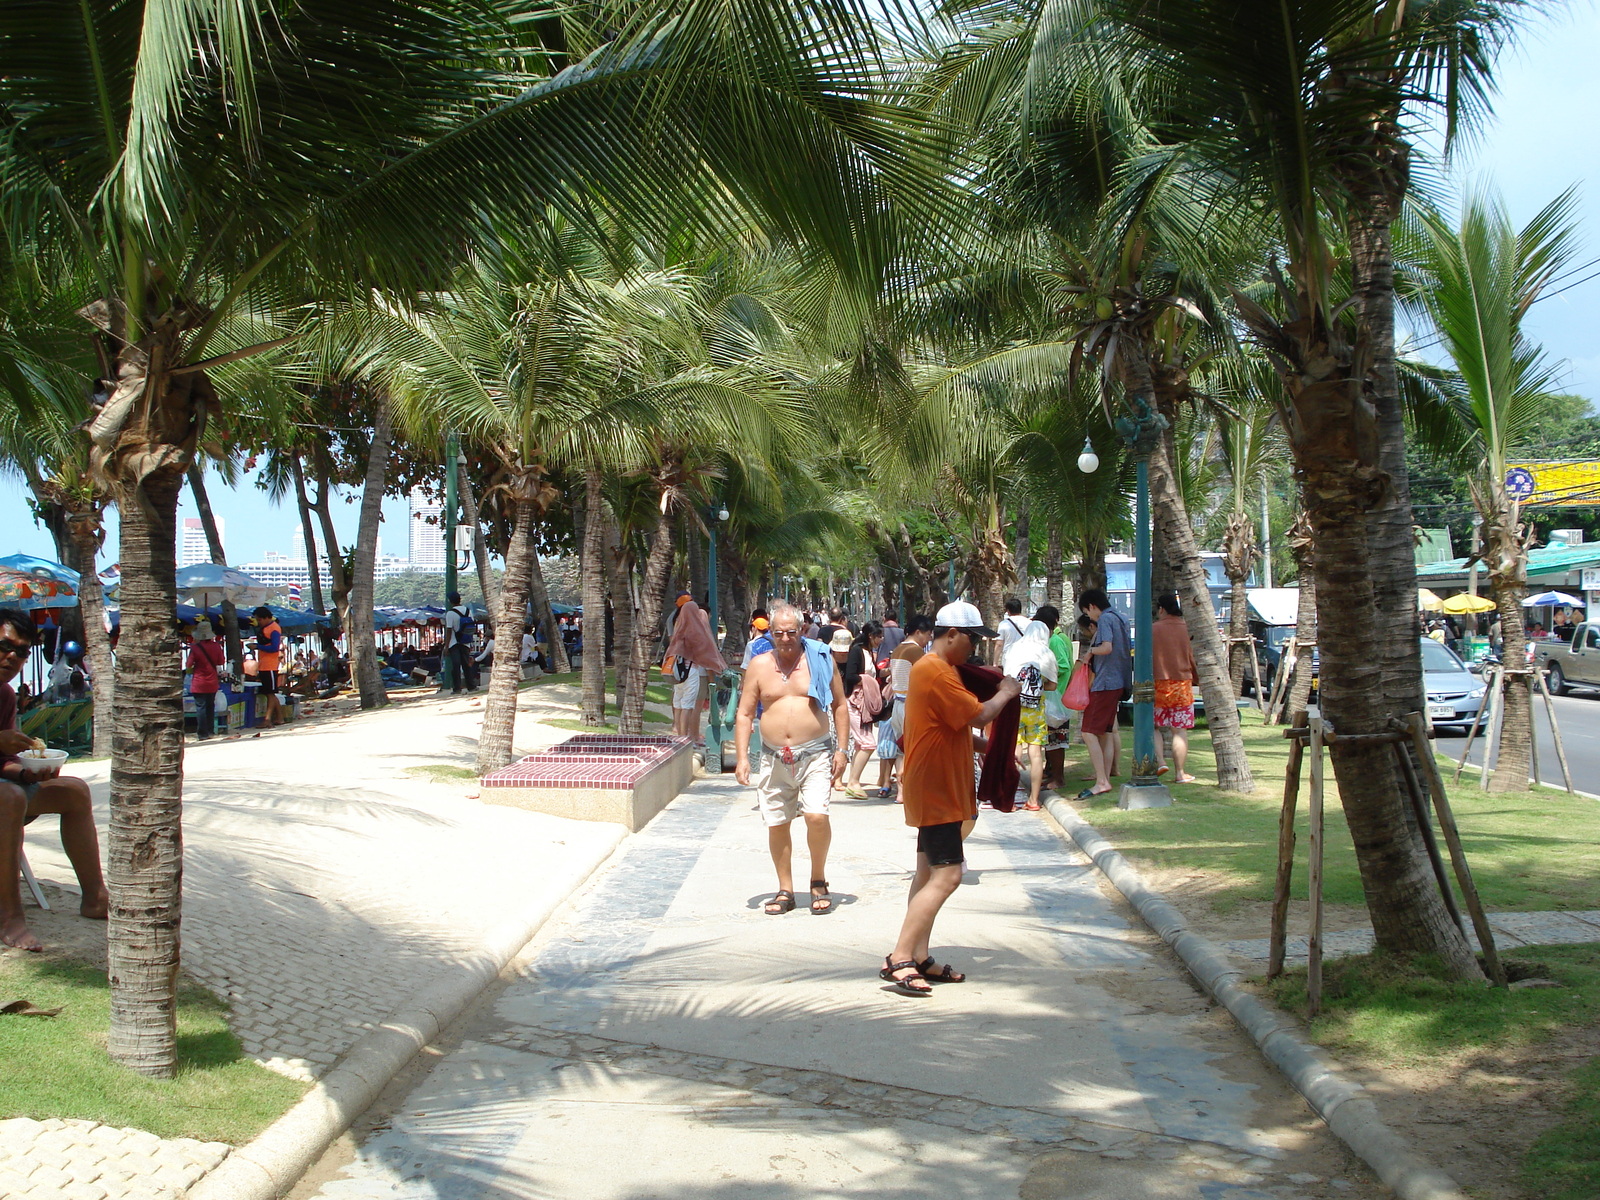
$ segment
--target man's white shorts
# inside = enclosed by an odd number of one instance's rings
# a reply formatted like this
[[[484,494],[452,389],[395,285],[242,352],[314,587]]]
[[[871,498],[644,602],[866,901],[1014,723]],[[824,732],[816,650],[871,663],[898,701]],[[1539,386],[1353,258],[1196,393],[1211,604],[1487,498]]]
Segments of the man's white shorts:
[[[773,827],[789,824],[800,813],[828,815],[831,796],[833,753],[827,749],[816,752],[801,762],[786,764],[772,747],[763,747],[764,765],[756,779],[759,806],[766,826]]]
[[[707,673],[704,667],[692,667],[688,680],[674,684],[672,707],[676,709],[691,710],[695,708],[699,699],[702,680]]]

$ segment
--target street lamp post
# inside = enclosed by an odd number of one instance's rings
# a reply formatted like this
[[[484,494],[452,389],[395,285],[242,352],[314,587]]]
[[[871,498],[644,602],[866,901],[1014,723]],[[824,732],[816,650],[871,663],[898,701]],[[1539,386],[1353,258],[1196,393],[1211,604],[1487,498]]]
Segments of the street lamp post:
[[[722,773],[722,746],[729,732],[728,719],[732,705],[723,703],[722,678],[708,678],[706,682],[710,692],[704,756],[702,761],[708,773]],[[717,634],[719,619],[717,561],[718,557],[717,534],[719,523],[728,520],[730,514],[724,504],[714,501],[707,509],[708,551],[708,587],[707,608],[710,628],[714,643],[721,644]]]
[[[1152,561],[1148,471],[1148,458],[1166,422],[1142,397],[1128,400],[1128,411],[1116,420],[1114,427],[1136,458],[1134,643],[1133,666],[1134,749],[1132,778],[1120,790],[1118,809],[1138,809],[1170,806],[1173,801],[1169,791],[1159,778],[1155,750],[1151,575]],[[1079,461],[1080,469],[1090,474],[1099,467],[1098,459],[1087,439]]]

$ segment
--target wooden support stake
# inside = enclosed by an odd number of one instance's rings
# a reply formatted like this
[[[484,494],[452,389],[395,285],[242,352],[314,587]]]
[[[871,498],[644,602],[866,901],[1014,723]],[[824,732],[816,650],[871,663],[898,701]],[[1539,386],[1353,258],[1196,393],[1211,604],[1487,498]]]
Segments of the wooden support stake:
[[[1250,649],[1255,680],[1254,695],[1256,706],[1263,714],[1263,719],[1265,724],[1267,709],[1267,700],[1256,639],[1251,636],[1250,641]],[[1280,655],[1280,674],[1282,660]]]
[[[1280,820],[1277,870],[1270,924],[1268,979],[1276,978],[1283,973],[1286,950],[1287,923],[1296,836],[1294,827],[1304,750],[1304,743],[1297,739],[1291,741]]]
[[[1544,702],[1551,728],[1558,760],[1568,794],[1576,794],[1574,788],[1564,749],[1564,745],[1546,678],[1543,672],[1535,671],[1535,678]]]
[[[1432,815],[1414,765],[1405,745],[1397,743],[1395,747],[1396,758],[1407,790],[1413,813],[1420,829],[1436,881],[1448,911],[1458,928],[1465,934],[1466,925],[1457,905],[1434,831]],[[1404,735],[1408,743],[1412,740],[1408,726]]]
[[[1489,675],[1486,685],[1486,696],[1475,715],[1459,762],[1455,771],[1453,782],[1459,782],[1461,774],[1479,730],[1484,723],[1485,715],[1492,706],[1500,668],[1496,666],[1490,668]]]
[[[1275,675],[1264,720],[1268,724],[1275,723],[1285,686],[1285,680],[1292,675],[1297,654],[1297,638],[1292,634],[1282,647],[1280,654],[1279,667]]]
[[[1310,911],[1310,929],[1308,943],[1308,1014],[1313,1017],[1319,1014],[1322,994],[1322,962],[1324,817],[1323,800],[1324,768],[1322,732],[1323,724],[1322,718],[1311,718],[1310,723],[1311,781],[1309,801],[1309,867],[1308,876]]]
[[[1483,749],[1483,762],[1479,780],[1479,789],[1487,792],[1492,762],[1497,755],[1502,738],[1504,700],[1508,677],[1503,666],[1497,673],[1496,684],[1489,696],[1490,708]]]
[[[1497,987],[1507,988],[1507,979],[1499,959],[1493,935],[1471,874],[1452,809],[1432,755],[1427,750],[1425,719],[1421,713],[1413,713],[1410,718],[1413,740],[1429,777],[1436,812],[1449,849],[1457,880],[1468,908],[1491,979]]]

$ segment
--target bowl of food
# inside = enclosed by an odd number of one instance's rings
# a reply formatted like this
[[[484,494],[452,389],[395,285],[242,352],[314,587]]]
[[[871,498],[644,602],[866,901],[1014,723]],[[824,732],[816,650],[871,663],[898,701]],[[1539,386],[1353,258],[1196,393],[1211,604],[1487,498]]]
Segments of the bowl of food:
[[[69,757],[68,751],[48,748],[41,743],[37,743],[34,747],[21,753],[18,757],[23,767],[31,771],[58,771]]]

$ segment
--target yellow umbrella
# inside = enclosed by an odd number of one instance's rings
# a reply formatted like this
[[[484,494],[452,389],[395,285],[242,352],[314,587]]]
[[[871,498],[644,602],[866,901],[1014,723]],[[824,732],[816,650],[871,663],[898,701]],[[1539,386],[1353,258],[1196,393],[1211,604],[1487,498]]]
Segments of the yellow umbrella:
[[[1443,600],[1430,590],[1425,588],[1418,588],[1418,595],[1419,608],[1424,611],[1434,612],[1443,611]]]
[[[1442,610],[1448,613],[1457,614],[1486,612],[1494,610],[1497,606],[1493,600],[1484,597],[1463,593],[1451,596],[1442,602]]]

